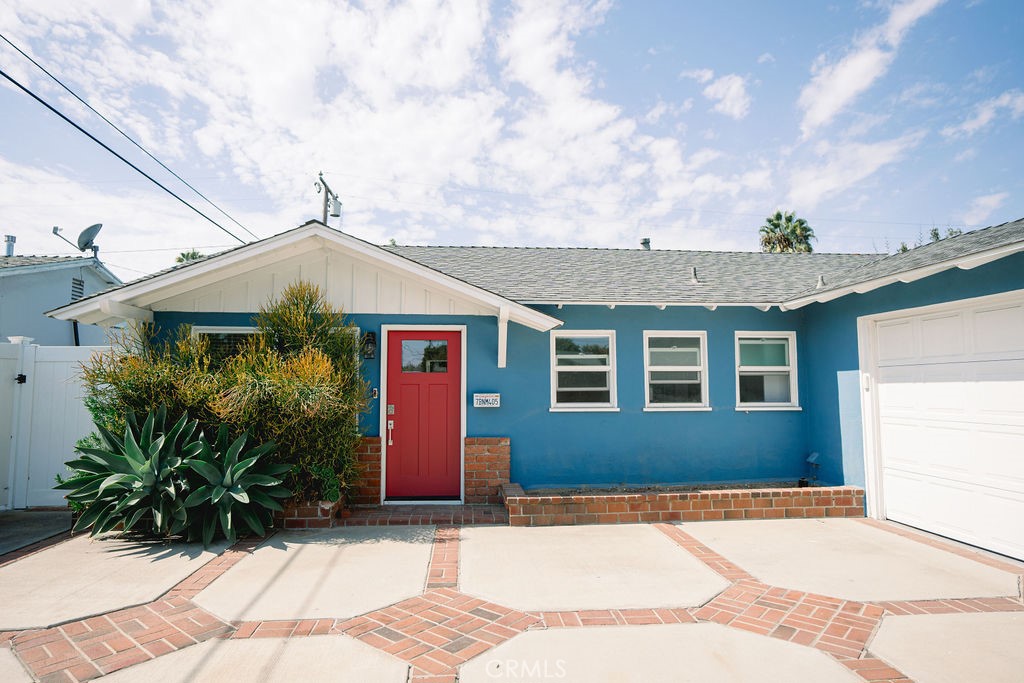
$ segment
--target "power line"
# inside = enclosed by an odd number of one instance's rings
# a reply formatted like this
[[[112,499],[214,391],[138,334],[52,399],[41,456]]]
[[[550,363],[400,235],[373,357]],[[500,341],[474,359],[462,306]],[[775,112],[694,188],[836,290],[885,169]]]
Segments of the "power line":
[[[230,215],[191,184],[157,158],[144,147],[92,106],[61,80],[1,33],[0,38],[14,49],[39,69],[86,107],[114,129],[122,136],[204,200],[222,214],[245,231],[255,239],[260,238]]]
[[[247,243],[239,237],[181,197],[90,133],[82,127],[4,71],[0,68],[0,75],[6,79],[83,134],[154,184],[221,230],[242,244]]]

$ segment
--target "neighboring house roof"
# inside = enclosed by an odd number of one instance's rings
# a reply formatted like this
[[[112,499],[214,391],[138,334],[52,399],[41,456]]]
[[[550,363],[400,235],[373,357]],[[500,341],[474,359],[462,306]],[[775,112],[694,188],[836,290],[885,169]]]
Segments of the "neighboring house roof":
[[[35,266],[86,260],[82,257],[64,256],[54,256],[17,255],[13,256],[0,256],[0,269],[12,268],[28,266]]]
[[[94,269],[100,277],[110,284],[118,286],[122,284],[121,280],[106,268],[104,264],[94,257],[27,255],[4,256],[0,254],[0,277],[71,267],[85,267]]]
[[[880,255],[727,252],[625,249],[391,246],[388,250],[520,302],[535,304],[605,303],[702,304],[775,304],[815,286],[820,276],[827,281],[843,273],[879,259]]]

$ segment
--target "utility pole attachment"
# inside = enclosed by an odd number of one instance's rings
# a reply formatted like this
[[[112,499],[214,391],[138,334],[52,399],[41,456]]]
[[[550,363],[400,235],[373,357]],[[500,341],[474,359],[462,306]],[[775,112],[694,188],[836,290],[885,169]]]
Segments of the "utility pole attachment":
[[[342,204],[338,196],[329,186],[323,177],[323,172],[319,172],[319,179],[314,185],[318,194],[322,191],[324,195],[323,200],[322,223],[327,225],[328,217],[341,217]]]

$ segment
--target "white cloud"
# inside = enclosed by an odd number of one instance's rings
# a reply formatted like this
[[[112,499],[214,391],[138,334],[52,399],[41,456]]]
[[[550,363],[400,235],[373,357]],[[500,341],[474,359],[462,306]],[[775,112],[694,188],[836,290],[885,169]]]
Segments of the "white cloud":
[[[714,76],[714,71],[710,69],[693,69],[684,71],[680,75],[681,78],[686,78],[695,80],[699,83],[703,84],[711,81]]]
[[[829,122],[888,71],[906,34],[914,24],[937,7],[944,0],[905,0],[893,6],[886,21],[855,38],[847,53],[837,61],[831,63],[823,53],[816,59],[812,67],[812,79],[802,88],[797,105],[805,112],[800,127],[805,139]]]
[[[952,137],[971,136],[986,128],[1004,111],[1008,112],[1013,121],[1019,119],[1024,113],[1024,92],[1014,89],[1005,92],[998,96],[977,104],[969,117],[959,124],[943,128],[942,132],[943,136]]]
[[[663,101],[659,101],[655,106],[650,109],[644,117],[645,122],[650,123],[657,123],[668,110],[668,105]]]
[[[703,95],[709,99],[715,102],[714,110],[726,115],[736,120],[740,120],[746,116],[750,109],[751,99],[746,90],[746,80],[735,74],[730,74],[716,79],[703,90]]]
[[[0,22],[14,27],[11,34],[162,157],[179,159],[184,174],[260,235],[272,234],[319,215],[319,200],[311,185],[320,169],[345,202],[345,231],[372,241],[635,246],[638,226],[648,226],[659,247],[756,248],[745,217],[728,213],[776,203],[791,163],[773,143],[739,154],[711,141],[717,136],[704,120],[687,121],[694,100],[656,102],[645,112],[613,102],[599,84],[601,66],[588,62],[576,42],[602,25],[612,4],[606,0],[522,0],[496,11],[487,0],[403,0],[349,5],[328,0],[246,2],[139,4],[113,19],[102,0],[65,6],[33,0],[0,3]],[[80,159],[69,160],[72,170],[26,157],[8,158],[11,142],[0,144],[0,203],[20,234],[27,234],[53,203],[53,184],[59,182],[62,211],[52,219],[70,230],[100,219],[108,244],[189,248],[226,240],[214,227],[133,184],[90,185],[73,179],[104,177]],[[714,110],[737,119],[751,115],[750,78],[699,69],[687,72]],[[150,269],[169,265],[166,252],[132,256],[128,266]],[[17,216],[6,211],[24,183],[36,183]],[[33,85],[56,97],[55,91],[33,74]],[[25,175],[33,164],[45,169],[44,176]],[[716,232],[729,224],[742,238]],[[833,150],[820,163],[836,163]]]
[[[702,92],[703,96],[714,103],[713,110],[737,120],[744,118],[749,111],[751,99],[746,89],[747,79],[736,74],[728,74],[715,79],[714,70],[704,68],[685,71],[681,73],[679,77],[692,79],[701,84],[707,84]]]
[[[954,156],[954,161],[958,162],[962,162],[967,161],[973,159],[977,157],[978,153],[977,149],[973,147],[968,147]]]
[[[765,52],[760,55],[756,60],[758,64],[772,63],[776,61],[774,56],[769,52]]]
[[[872,143],[858,143],[846,142],[835,147],[823,141],[816,150],[823,159],[822,163],[798,167],[789,175],[789,190],[787,203],[802,212],[812,211],[823,200],[850,189],[882,168],[903,158],[907,151],[918,145],[924,137],[924,133],[911,133],[898,138]]]
[[[991,215],[995,211],[1002,206],[1009,197],[1009,193],[1005,192],[1000,192],[976,197],[971,203],[968,208],[960,217],[963,223],[969,226],[981,225],[985,223]]]
[[[646,123],[653,124],[660,122],[666,115],[673,117],[677,117],[691,109],[693,105],[693,98],[688,98],[679,104],[665,102],[664,100],[659,99],[657,103],[645,114],[643,118]]]
[[[896,98],[897,104],[908,105],[925,108],[933,107],[941,104],[946,100],[949,88],[942,84],[925,82],[919,82],[904,89]]]

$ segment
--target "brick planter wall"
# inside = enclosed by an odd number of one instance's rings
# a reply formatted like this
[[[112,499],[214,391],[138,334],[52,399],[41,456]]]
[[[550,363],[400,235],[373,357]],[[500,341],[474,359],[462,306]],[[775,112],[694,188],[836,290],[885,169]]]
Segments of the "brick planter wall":
[[[856,487],[818,487],[775,489],[746,489],[618,495],[531,496],[525,494],[520,486],[513,484],[502,487],[502,496],[508,509],[510,526],[536,526],[720,520],[841,517],[864,517],[864,490]]]
[[[501,502],[499,487],[510,482],[510,439],[506,437],[467,437],[465,441],[465,504],[497,504]]]
[[[331,528],[337,525],[337,519],[341,514],[343,502],[340,500],[335,502],[323,501],[286,507],[283,513],[275,513],[275,523],[286,529],[302,529]]]
[[[375,506],[380,504],[381,476],[382,468],[381,437],[363,437],[356,453],[361,473],[351,500],[352,504],[362,506],[371,505]]]

